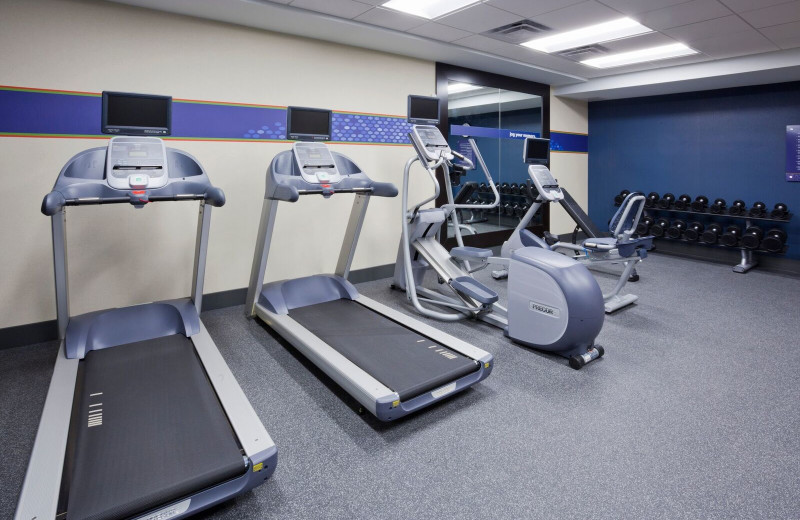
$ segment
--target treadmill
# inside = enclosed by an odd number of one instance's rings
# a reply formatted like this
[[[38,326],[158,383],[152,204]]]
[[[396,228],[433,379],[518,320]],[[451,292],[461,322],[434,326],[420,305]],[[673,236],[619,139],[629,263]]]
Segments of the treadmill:
[[[395,197],[399,192],[393,184],[373,181],[351,160],[343,154],[332,152],[320,141],[330,139],[331,111],[289,107],[287,131],[290,139],[302,139],[274,157],[267,172],[265,196],[246,303],[247,316],[257,316],[296,348],[381,421],[391,421],[453,395],[488,377],[493,367],[493,357],[485,351],[364,296],[347,280],[370,197]],[[263,284],[279,201],[297,202],[301,196],[336,197],[344,193],[355,195],[335,273],[316,275]]]
[[[186,517],[260,485],[274,472],[278,456],[275,446],[200,319],[211,209],[225,203],[223,191],[213,186],[201,165],[189,153],[165,147],[160,137],[114,136],[106,147],[93,148],[75,155],[62,169],[52,191],[43,199],[42,212],[52,220],[58,331],[61,342],[15,516],[19,520],[70,519],[173,519]],[[140,209],[150,202],[200,201],[191,297],[93,312],[71,317],[69,313],[65,207],[124,202]],[[103,131],[168,135],[171,98],[103,92]],[[140,274],[149,274],[151,266],[144,266]]]

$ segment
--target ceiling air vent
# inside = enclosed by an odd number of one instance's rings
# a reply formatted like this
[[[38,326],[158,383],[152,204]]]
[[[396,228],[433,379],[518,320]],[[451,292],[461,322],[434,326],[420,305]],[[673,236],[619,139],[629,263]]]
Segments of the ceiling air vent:
[[[581,61],[589,58],[607,54],[610,50],[602,45],[595,44],[589,45],[565,50],[554,54],[575,61]]]
[[[485,36],[513,44],[520,44],[544,35],[551,30],[549,27],[526,19],[499,27],[482,33]]]

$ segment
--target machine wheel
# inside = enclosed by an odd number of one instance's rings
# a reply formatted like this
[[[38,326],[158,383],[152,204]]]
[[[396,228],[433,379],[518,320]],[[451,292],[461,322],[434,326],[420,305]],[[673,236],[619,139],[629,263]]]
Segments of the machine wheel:
[[[633,275],[632,273],[628,279],[629,282],[635,282],[639,281],[640,278],[638,274],[634,272]]]
[[[603,347],[598,345],[596,345],[592,348],[594,348],[598,351],[599,355],[598,357],[602,357],[603,356],[605,352]]]
[[[582,357],[580,356],[574,355],[576,356],[571,356],[569,359],[569,366],[575,370],[579,370],[584,366],[584,362]]]

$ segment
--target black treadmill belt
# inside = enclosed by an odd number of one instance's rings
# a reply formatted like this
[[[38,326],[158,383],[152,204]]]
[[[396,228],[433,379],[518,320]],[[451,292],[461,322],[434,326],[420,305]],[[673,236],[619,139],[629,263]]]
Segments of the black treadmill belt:
[[[290,310],[289,316],[380,382],[399,394],[401,400],[410,399],[477,370],[479,366],[475,361],[387,318],[376,312],[351,300],[342,299]]]
[[[180,334],[157,339],[89,352],[81,364],[78,404],[73,471],[69,484],[68,518],[93,520],[126,518],[166,504],[187,495],[244,473],[245,464],[230,425],[194,351],[192,341]]]

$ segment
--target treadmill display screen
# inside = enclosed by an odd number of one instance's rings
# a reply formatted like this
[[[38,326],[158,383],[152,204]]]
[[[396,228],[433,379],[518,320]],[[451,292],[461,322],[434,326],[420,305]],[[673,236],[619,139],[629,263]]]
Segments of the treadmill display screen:
[[[530,164],[545,164],[549,161],[550,147],[550,140],[542,138],[528,138],[525,140],[524,151],[524,162]]]
[[[287,114],[287,131],[289,139],[305,141],[316,141],[329,140],[331,136],[331,122],[332,114],[330,110],[317,109],[294,107],[288,107]]]
[[[408,114],[407,119],[409,123],[416,124],[432,124],[434,125],[439,123],[439,99],[436,97],[430,97],[409,95],[408,100]]]
[[[171,97],[111,92],[102,92],[102,133],[121,135],[151,135],[155,136],[170,135],[171,131]]]

